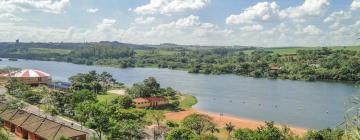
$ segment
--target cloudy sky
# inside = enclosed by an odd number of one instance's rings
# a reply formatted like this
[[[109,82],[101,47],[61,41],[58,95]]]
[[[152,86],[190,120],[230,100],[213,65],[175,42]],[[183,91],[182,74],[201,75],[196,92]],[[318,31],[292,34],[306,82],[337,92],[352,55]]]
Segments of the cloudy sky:
[[[348,45],[360,44],[360,40],[356,39],[360,37],[360,0],[275,0],[271,1],[245,0],[0,0],[0,41],[5,43],[19,38],[23,42],[92,42],[106,40],[142,44],[151,44],[170,43],[204,45],[239,45],[270,46],[303,46]]]

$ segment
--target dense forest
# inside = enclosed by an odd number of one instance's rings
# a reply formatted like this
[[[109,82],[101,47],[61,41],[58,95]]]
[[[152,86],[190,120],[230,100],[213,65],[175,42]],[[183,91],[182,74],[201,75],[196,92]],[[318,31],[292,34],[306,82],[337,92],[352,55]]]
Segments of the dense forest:
[[[3,47],[1,52],[0,57],[13,57],[27,59],[48,60],[61,61],[79,64],[94,65],[103,65],[123,68],[132,67],[153,67],[186,70],[191,73],[218,74],[234,74],[255,77],[271,78],[276,79],[308,80],[310,81],[319,80],[351,81],[355,82],[360,80],[360,52],[356,50],[344,49],[334,49],[325,47],[314,49],[298,49],[295,53],[283,54],[275,53],[270,49],[238,48],[214,47],[207,48],[205,47],[173,47],[167,48],[137,47],[133,47],[117,45],[110,43],[100,43],[87,46],[71,47],[71,49],[49,48],[19,47]]]

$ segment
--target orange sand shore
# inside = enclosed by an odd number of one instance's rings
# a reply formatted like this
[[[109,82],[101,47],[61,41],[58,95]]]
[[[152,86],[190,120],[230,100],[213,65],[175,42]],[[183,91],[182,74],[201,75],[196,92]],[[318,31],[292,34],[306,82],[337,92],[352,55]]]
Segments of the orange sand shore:
[[[224,114],[223,116],[219,116],[221,115],[215,113],[207,112],[201,110],[195,109],[192,108],[185,111],[175,112],[166,113],[165,115],[168,120],[172,120],[179,121],[186,117],[187,116],[194,113],[205,114],[213,118],[213,120],[217,125],[218,127],[223,128],[225,124],[225,123],[232,122],[236,127],[237,128],[244,128],[255,129],[260,126],[265,124],[263,123],[265,122],[254,120],[241,118],[228,115]],[[301,136],[304,136],[307,131],[307,129],[305,128],[293,127],[289,126],[294,134]],[[279,126],[281,125],[276,125]]]

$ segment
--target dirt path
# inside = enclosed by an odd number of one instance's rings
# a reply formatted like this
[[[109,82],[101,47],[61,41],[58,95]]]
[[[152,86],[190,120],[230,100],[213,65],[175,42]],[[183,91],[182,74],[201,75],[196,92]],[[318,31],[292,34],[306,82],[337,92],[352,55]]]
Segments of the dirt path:
[[[204,114],[208,115],[213,118],[213,122],[216,123],[219,128],[223,128],[224,127],[226,123],[231,122],[237,127],[235,128],[244,128],[255,129],[260,126],[265,124],[264,122],[255,120],[241,118],[228,115],[224,114],[225,115],[220,116],[220,114],[213,113],[207,112],[201,110],[195,109],[187,109],[189,110],[178,112],[174,112],[166,113],[166,119],[171,120],[179,121],[186,117],[187,116],[194,113]],[[308,130],[304,128],[294,127],[290,127],[293,133],[300,136],[304,136],[307,131]],[[281,125],[276,125],[279,126]]]

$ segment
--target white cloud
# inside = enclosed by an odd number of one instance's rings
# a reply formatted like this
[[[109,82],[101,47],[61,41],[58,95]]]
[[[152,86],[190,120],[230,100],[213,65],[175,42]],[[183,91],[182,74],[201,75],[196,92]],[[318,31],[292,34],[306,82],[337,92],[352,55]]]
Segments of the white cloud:
[[[95,13],[99,11],[99,9],[97,8],[92,8],[85,10],[89,13]]]
[[[103,19],[101,23],[96,26],[97,30],[102,31],[107,30],[105,29],[110,29],[112,26],[113,28],[113,26],[116,22],[116,20],[114,19]]]
[[[9,13],[18,12],[27,12],[37,10],[44,12],[53,13],[60,13],[65,7],[65,6],[69,4],[70,0],[55,0],[57,1],[51,0],[6,0],[1,0],[0,3],[0,12],[5,12]]]
[[[158,13],[163,14],[170,15],[173,13],[182,12],[190,10],[198,10],[204,7],[211,2],[209,1],[211,0],[150,0],[150,3],[147,4],[139,7],[137,7],[134,9],[130,9],[139,14],[154,14]]]
[[[341,11],[334,12],[329,16],[322,21],[326,23],[338,22],[345,19],[349,19],[352,18],[351,12],[345,12],[341,10]]]
[[[230,16],[226,18],[226,23],[229,24],[237,24],[252,23],[256,20],[260,20],[265,21],[271,18],[271,15],[276,14],[278,11],[278,6],[275,1],[270,3],[268,2],[260,2],[253,6],[249,7],[243,12],[237,15],[230,15]]]
[[[12,14],[8,13],[2,13],[4,14],[0,14],[0,20],[4,19],[6,21],[18,22],[23,20],[23,19]]]
[[[353,0],[353,1],[351,5],[351,9],[353,10],[360,9],[360,0]]]
[[[258,25],[245,26],[240,29],[241,31],[250,32],[255,32],[263,30],[265,28],[261,25],[260,25],[256,24]]]
[[[135,23],[140,24],[148,24],[154,22],[156,18],[154,17],[145,17],[147,18],[143,17],[137,17],[139,18],[135,18]]]
[[[281,11],[280,10],[279,16],[282,18],[290,18],[295,20],[296,21],[304,21],[304,17],[305,18],[309,16],[318,16],[324,13],[330,5],[330,0],[305,0],[303,4],[299,6],[293,7],[289,7]]]
[[[303,32],[310,35],[317,35],[321,33],[321,30],[320,29],[313,25],[309,25],[303,29]]]

